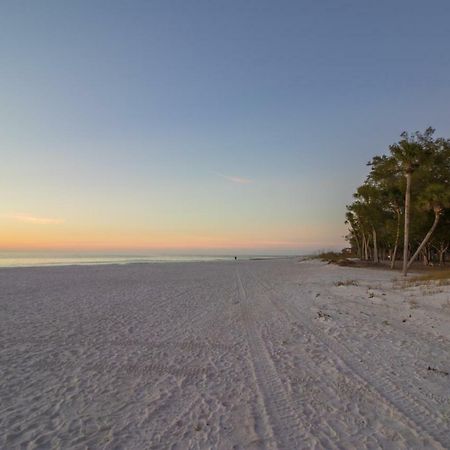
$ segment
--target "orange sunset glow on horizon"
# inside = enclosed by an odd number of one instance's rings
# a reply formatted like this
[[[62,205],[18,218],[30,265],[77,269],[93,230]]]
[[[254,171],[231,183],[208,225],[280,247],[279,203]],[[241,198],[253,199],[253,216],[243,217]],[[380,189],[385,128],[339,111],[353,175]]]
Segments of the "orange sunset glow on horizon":
[[[244,251],[297,253],[324,245],[317,230],[303,228],[303,238],[295,234],[297,230],[277,229],[273,227],[270,231],[254,229],[229,230],[219,229],[212,232],[191,230],[183,232],[176,230],[168,231],[149,228],[148,231],[120,225],[105,227],[83,224],[84,223],[72,224],[63,219],[35,216],[28,214],[13,214],[1,217],[0,248],[4,251],[60,250],[83,251],[177,251],[233,251],[240,249]],[[324,242],[330,247],[334,247],[340,243]]]

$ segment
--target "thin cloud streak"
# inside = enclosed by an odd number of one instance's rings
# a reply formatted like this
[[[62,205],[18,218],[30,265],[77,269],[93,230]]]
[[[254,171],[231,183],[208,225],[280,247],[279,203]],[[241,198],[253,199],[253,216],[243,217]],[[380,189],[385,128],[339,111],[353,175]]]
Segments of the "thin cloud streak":
[[[239,184],[248,184],[253,183],[253,180],[246,178],[235,176],[231,176],[218,173],[215,174],[219,176],[222,178],[234,183]]]
[[[2,216],[8,219],[26,223],[29,223],[41,225],[52,225],[61,224],[65,221],[62,219],[51,218],[41,217],[37,217],[32,215],[26,214],[10,214]]]

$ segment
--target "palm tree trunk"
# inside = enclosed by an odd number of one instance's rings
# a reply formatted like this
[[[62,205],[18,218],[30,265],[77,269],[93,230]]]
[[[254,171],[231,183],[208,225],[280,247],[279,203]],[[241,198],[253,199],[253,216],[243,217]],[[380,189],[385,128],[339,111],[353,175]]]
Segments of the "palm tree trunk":
[[[434,221],[432,226],[414,254],[411,258],[407,264],[406,271],[408,270],[414,261],[420,253],[431,237],[434,231],[438,224],[440,218],[441,212],[440,210],[435,210],[435,216]]]
[[[359,240],[357,235],[356,231],[353,231],[354,236],[357,248],[357,255],[361,255],[361,252]]]
[[[369,247],[370,243],[370,238],[368,234],[368,236],[364,235],[365,239],[365,259],[367,262],[370,258],[370,251]]]
[[[364,258],[364,236],[362,232],[360,232],[360,246],[359,250],[360,254],[360,259],[363,260]]]
[[[373,241],[373,259],[374,263],[378,263],[379,261],[377,243],[377,236],[376,231],[374,227],[372,227]]]
[[[399,240],[400,236],[400,217],[401,219],[400,210],[398,209],[396,210],[397,216],[397,227],[395,243],[391,262],[391,269],[394,269],[395,267],[396,258],[398,247]]]
[[[363,243],[362,241],[363,249],[363,255],[364,255],[363,259],[366,260],[368,259],[368,248],[366,236],[364,232],[363,231],[362,237]]]
[[[449,246],[447,243],[446,247],[442,242],[438,250],[439,256],[439,264],[440,266],[444,265],[444,256]]]
[[[423,264],[426,266],[430,265],[429,264],[429,259],[426,247],[425,249],[423,249],[421,253],[423,260]]]
[[[405,203],[405,207],[404,230],[404,237],[403,260],[403,275],[406,277],[408,268],[408,257],[409,237],[410,215],[410,205],[411,187],[411,183],[412,173],[408,170],[406,173],[406,182]]]

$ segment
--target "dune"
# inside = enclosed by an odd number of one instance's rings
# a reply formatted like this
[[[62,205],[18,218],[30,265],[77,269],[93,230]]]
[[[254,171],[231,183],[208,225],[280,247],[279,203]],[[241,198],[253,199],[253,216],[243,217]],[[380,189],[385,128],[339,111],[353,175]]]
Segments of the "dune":
[[[329,265],[316,261],[289,258],[270,260],[21,268],[0,269],[0,361],[0,448],[211,449],[300,449],[375,448],[379,449],[450,448],[450,286],[406,286],[389,271]]]

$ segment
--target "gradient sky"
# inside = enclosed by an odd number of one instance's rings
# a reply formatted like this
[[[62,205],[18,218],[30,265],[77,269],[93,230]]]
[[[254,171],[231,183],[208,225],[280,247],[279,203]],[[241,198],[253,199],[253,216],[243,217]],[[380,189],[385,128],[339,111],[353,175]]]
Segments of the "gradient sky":
[[[0,249],[44,249],[181,252],[227,252],[296,253],[345,245],[344,207],[367,172],[366,162],[397,139],[401,131],[435,126],[438,135],[450,137],[450,1],[231,1],[59,1],[5,1],[0,2]]]

